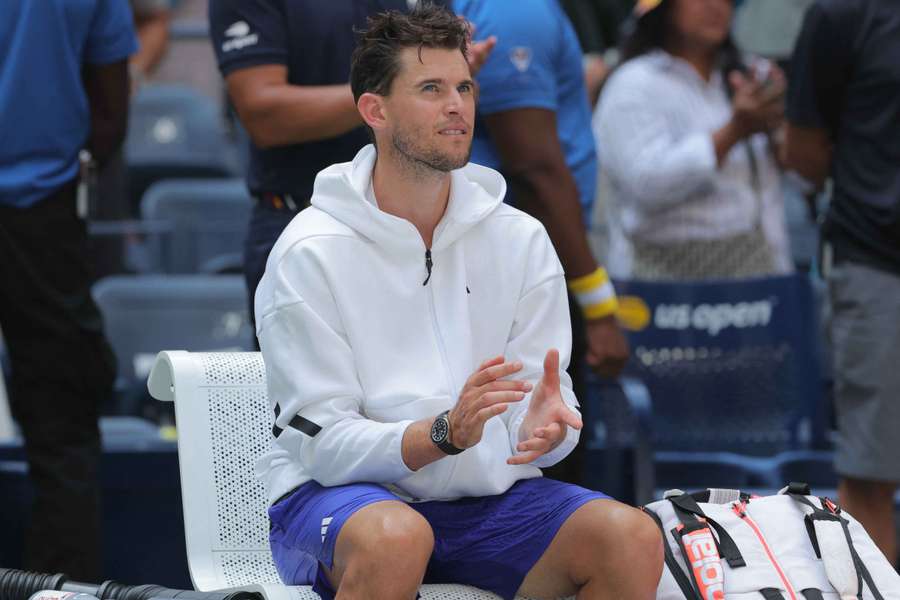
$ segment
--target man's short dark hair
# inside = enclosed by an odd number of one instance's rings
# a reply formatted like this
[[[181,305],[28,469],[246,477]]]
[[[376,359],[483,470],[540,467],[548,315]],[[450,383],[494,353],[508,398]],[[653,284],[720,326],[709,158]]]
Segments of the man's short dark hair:
[[[355,102],[363,94],[369,92],[385,96],[389,93],[393,82],[400,69],[399,55],[404,48],[418,47],[420,52],[422,48],[457,49],[466,57],[470,30],[468,24],[446,8],[425,3],[408,14],[397,11],[388,11],[369,18],[367,29],[359,32],[357,45],[352,55],[350,79],[351,87]]]

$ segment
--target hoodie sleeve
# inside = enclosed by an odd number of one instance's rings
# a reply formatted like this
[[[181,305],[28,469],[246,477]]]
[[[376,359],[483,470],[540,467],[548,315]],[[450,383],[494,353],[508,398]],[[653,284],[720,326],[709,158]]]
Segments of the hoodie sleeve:
[[[351,347],[340,326],[340,319],[334,304],[315,297],[305,297],[291,284],[302,276],[305,290],[312,296],[316,294],[330,296],[327,284],[313,265],[282,260],[280,264],[268,266],[266,276],[257,293],[258,326],[257,331],[266,369],[270,401],[275,403],[275,444],[285,450],[314,480],[327,487],[363,481],[378,483],[396,482],[412,474],[402,459],[401,447],[404,431],[411,422],[380,423],[365,418],[361,411],[362,390],[358,380]]]
[[[574,411],[580,415],[571,380],[566,370],[570,360],[572,338],[567,289],[563,270],[552,244],[543,227],[539,225],[531,241],[527,272],[518,304],[506,350],[507,358],[523,361],[523,370],[518,377],[527,380],[536,385],[543,373],[543,362],[548,349],[557,348],[560,355],[560,381],[563,400]],[[517,454],[516,447],[519,442],[519,431],[530,404],[531,393],[524,400],[514,405],[502,416],[507,425],[512,454]],[[567,456],[577,444],[580,434],[578,430],[568,427],[566,437],[557,448],[535,460],[532,465],[543,468],[552,466]]]

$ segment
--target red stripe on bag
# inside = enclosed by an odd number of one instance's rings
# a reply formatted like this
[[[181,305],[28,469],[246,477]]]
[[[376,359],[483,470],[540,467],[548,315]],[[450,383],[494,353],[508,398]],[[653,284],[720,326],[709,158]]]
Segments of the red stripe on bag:
[[[749,525],[759,540],[775,570],[782,581],[787,592],[791,600],[797,600],[797,596],[786,575],[763,534],[761,530],[754,520],[746,513],[745,506],[741,504],[735,503],[732,506],[734,511],[743,521]]]

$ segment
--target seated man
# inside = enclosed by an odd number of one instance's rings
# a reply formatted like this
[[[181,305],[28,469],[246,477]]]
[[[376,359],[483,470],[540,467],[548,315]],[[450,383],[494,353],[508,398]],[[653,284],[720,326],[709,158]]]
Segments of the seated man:
[[[311,206],[294,218],[274,246],[256,297],[257,331],[267,368],[269,393],[275,410],[274,445],[258,466],[269,493],[272,552],[281,577],[288,584],[312,584],[324,598],[413,599],[420,583],[462,583],[486,589],[510,600],[518,593],[542,599],[578,593],[579,598],[653,599],[662,568],[662,543],[656,524],[644,514],[596,492],[541,477],[540,467],[557,463],[575,446],[582,424],[565,368],[572,339],[564,274],[546,232],[536,220],[502,203],[506,184],[498,172],[469,163],[476,92],[466,60],[468,30],[464,22],[442,8],[427,7],[406,16],[393,11],[372,19],[354,54],[350,82],[361,115],[375,141],[349,163],[332,166],[318,174]]]

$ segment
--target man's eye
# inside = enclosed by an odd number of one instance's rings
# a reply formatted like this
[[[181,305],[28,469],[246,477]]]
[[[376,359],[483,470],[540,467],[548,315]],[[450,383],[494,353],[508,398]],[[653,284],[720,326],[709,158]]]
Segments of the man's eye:
[[[462,93],[468,93],[472,91],[472,85],[470,84],[463,84],[458,87],[458,91]]]
[[[422,88],[424,92],[425,91],[430,92],[437,91],[438,89],[437,85],[433,84],[427,84]]]

